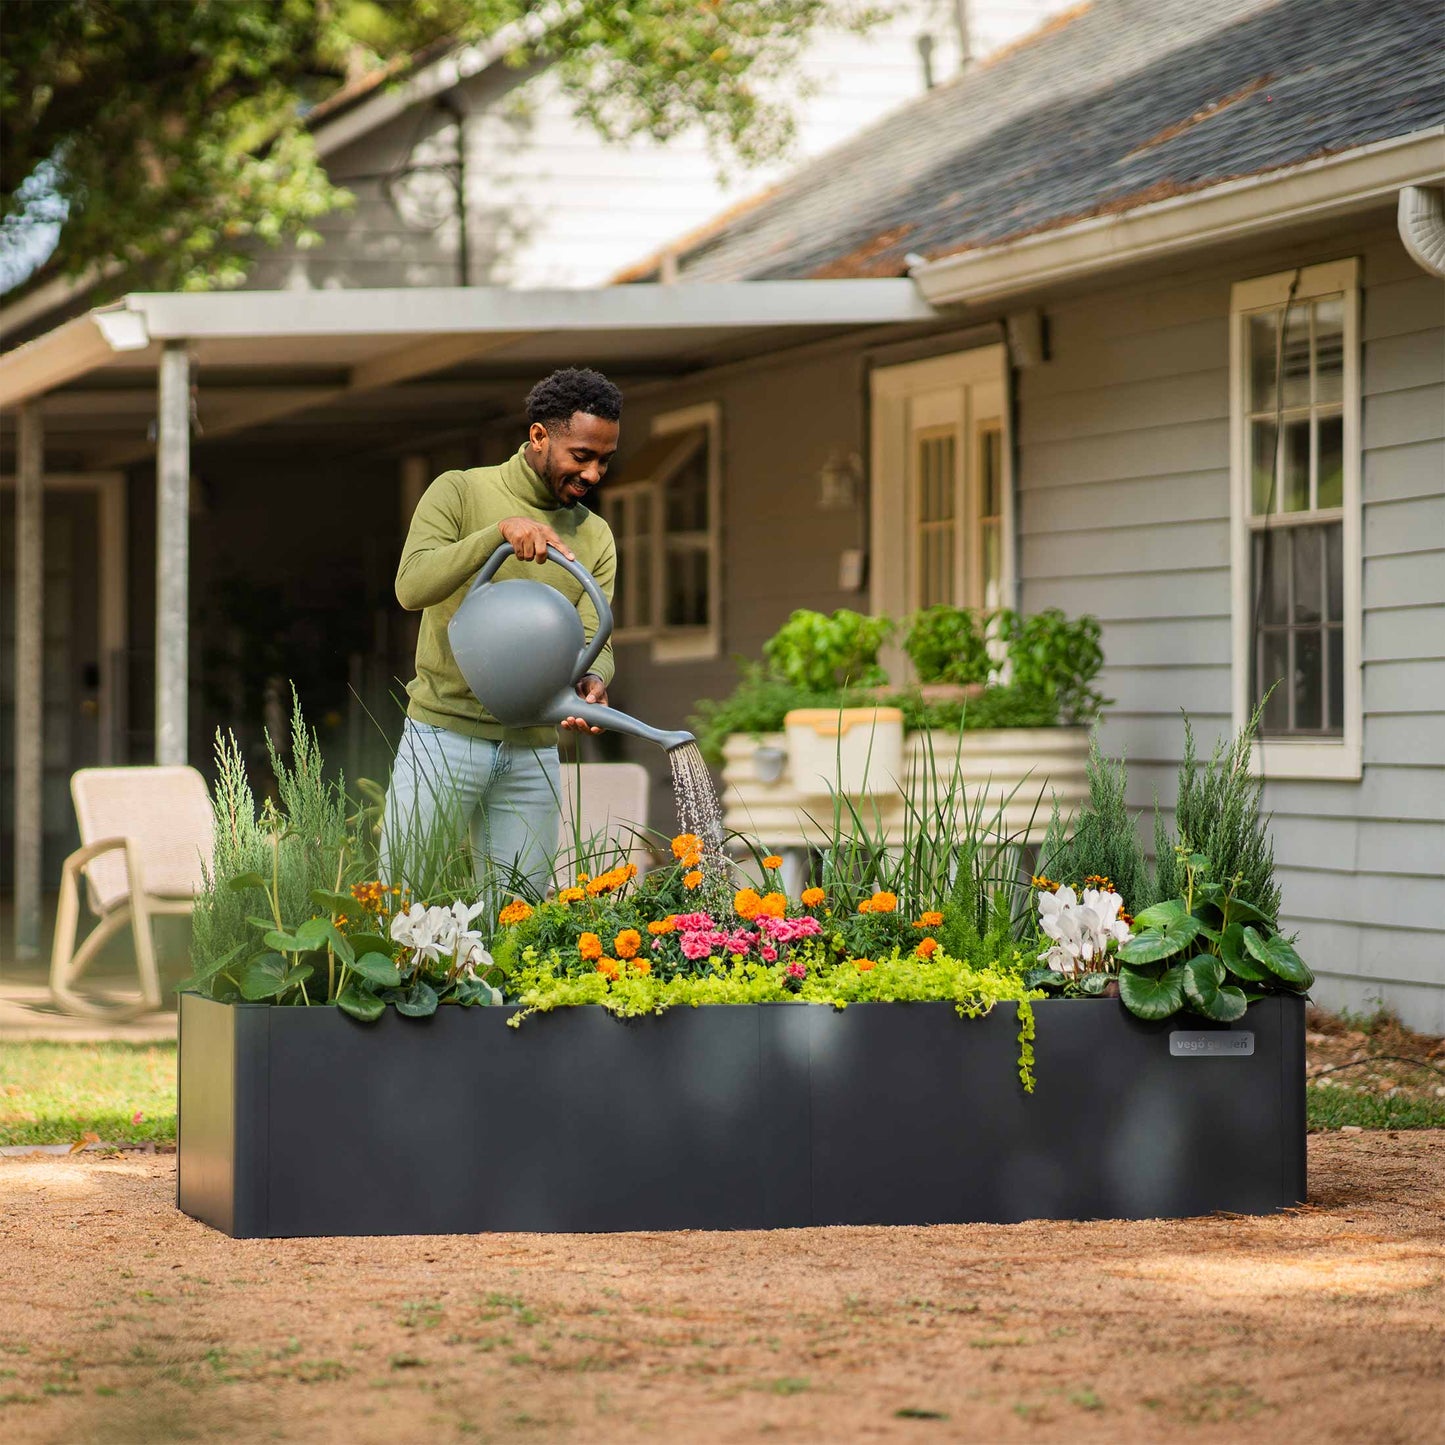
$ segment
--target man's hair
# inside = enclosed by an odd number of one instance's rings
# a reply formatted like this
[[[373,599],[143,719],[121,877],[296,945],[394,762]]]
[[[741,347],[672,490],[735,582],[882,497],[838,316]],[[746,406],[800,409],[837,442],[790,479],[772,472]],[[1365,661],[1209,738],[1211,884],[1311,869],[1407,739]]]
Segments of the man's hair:
[[[619,421],[622,407],[622,395],[619,389],[598,371],[582,368],[564,368],[556,371],[535,385],[527,397],[527,414],[529,423],[541,423],[549,428],[568,430],[574,414],[580,412],[613,422]]]

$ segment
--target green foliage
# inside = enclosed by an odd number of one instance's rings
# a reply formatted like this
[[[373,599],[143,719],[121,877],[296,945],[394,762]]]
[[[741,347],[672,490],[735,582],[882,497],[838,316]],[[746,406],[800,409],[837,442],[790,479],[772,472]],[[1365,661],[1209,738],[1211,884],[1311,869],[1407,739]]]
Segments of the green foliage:
[[[1312,1131],[1342,1128],[1348,1126],[1367,1129],[1445,1129],[1445,1099],[1361,1092],[1311,1084],[1306,1087],[1308,1129]]]
[[[825,693],[848,686],[869,687],[885,685],[887,678],[877,662],[878,651],[895,630],[895,624],[886,617],[861,614],[848,609],[838,609],[830,615],[801,608],[764,644],[764,653],[772,674],[801,689],[814,693]]]
[[[1227,1023],[1242,1016],[1249,1002],[1272,993],[1304,993],[1313,984],[1313,974],[1287,941],[1241,890],[1239,874],[1218,880],[1208,856],[1176,848],[1176,873],[1185,881],[1181,897],[1165,899],[1135,916],[1134,935],[1118,949],[1120,995],[1127,1007],[1139,1017],[1154,1020],[1168,1017],[1186,1006],[1207,1018]]]
[[[1272,926],[1277,924],[1282,894],[1274,880],[1274,857],[1267,819],[1261,812],[1263,780],[1250,772],[1251,749],[1258,722],[1258,712],[1232,740],[1219,739],[1205,765],[1198,762],[1194,734],[1188,717],[1184,718],[1185,746],[1178,776],[1178,799],[1175,812],[1175,830],[1179,843],[1188,852],[1199,852],[1210,858],[1215,878],[1238,879],[1237,892],[1252,903]],[[1162,898],[1181,890],[1183,881],[1172,850],[1156,853],[1159,868],[1156,892]]]
[[[1057,700],[1051,695],[1028,686],[1013,684],[996,684],[986,688],[978,697],[965,700],[927,700],[916,690],[908,690],[882,699],[886,705],[898,707],[903,712],[905,727],[911,731],[933,730],[958,731],[1045,727],[1055,727],[1059,722]]]
[[[993,664],[988,652],[984,629],[974,611],[940,604],[916,612],[910,619],[903,645],[921,683],[981,684],[987,682]]]
[[[1071,621],[1057,608],[1026,617],[1006,608],[996,615],[999,634],[1007,643],[1012,681],[1017,686],[1047,695],[1056,701],[1058,720],[1075,725],[1091,723],[1109,700],[1091,686],[1103,665],[1100,624],[1096,618],[1087,615]]]
[[[1040,856],[1039,873],[1064,882],[1078,884],[1094,876],[1109,879],[1129,910],[1138,912],[1157,901],[1155,871],[1150,867],[1134,819],[1126,805],[1128,775],[1126,761],[1108,759],[1102,754],[1096,734],[1091,740],[1088,768],[1089,795],[1068,835],[1056,805]]]
[[[15,241],[36,221],[64,220],[56,263],[70,275],[115,259],[124,267],[109,289],[231,286],[243,279],[259,243],[318,243],[315,220],[351,200],[347,192],[331,184],[319,160],[306,115],[345,86],[404,69],[411,56],[441,41],[482,41],[538,14],[530,0],[420,0],[382,6],[371,0],[193,0],[185,5],[137,0],[8,0],[0,72],[0,241]],[[765,101],[759,83],[789,75],[813,28],[826,21],[864,28],[882,12],[852,0],[731,0],[699,6],[666,0],[581,0],[552,10],[546,23],[517,26],[511,64],[546,62],[579,117],[607,137],[665,139],[699,127],[719,160],[728,154],[749,162],[776,158],[791,142],[794,121],[787,103]]]

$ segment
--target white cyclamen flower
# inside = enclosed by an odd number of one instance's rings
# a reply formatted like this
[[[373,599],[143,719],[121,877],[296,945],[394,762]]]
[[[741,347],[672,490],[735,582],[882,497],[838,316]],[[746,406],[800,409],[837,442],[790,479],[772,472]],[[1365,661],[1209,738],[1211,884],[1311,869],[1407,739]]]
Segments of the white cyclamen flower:
[[[1117,918],[1123,903],[1118,894],[1087,888],[1081,902],[1072,888],[1063,885],[1056,892],[1041,894],[1038,900],[1040,929],[1055,944],[1039,957],[1056,971],[1072,977],[1084,966],[1100,961],[1107,955],[1111,941],[1120,942],[1131,936],[1129,926]]]

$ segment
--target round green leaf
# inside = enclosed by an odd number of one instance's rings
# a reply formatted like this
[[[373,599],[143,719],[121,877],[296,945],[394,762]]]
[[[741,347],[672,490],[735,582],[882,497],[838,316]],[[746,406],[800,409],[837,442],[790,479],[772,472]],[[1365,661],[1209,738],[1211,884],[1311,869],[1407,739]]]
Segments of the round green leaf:
[[[386,954],[375,952],[369,952],[362,955],[349,965],[356,974],[373,984],[380,986],[397,986],[400,982],[400,973],[394,961]]]
[[[397,1011],[407,1017],[426,1017],[434,1014],[438,1006],[438,997],[434,990],[423,980],[416,980],[396,1004]]]
[[[345,1012],[362,1022],[374,1022],[384,1011],[385,1005],[381,1000],[352,984],[347,987],[337,999],[337,1005]]]
[[[242,997],[250,1001],[256,1001],[277,996],[287,987],[287,967],[285,959],[275,953],[268,953],[248,963],[239,976],[238,982]]]
[[[316,906],[328,912],[348,915],[360,911],[360,904],[351,895],[336,893],[322,889],[313,889],[310,893],[310,900]]]
[[[256,873],[244,873],[235,876],[228,880],[227,887],[231,890],[239,892],[260,888],[264,889],[268,886],[267,879]]]
[[[1244,944],[1249,954],[1261,963],[1277,977],[1299,989],[1307,989],[1315,982],[1312,972],[1295,951],[1291,944],[1279,935],[1263,936],[1250,925],[1243,929]]]
[[[1228,1022],[1241,1017],[1247,1006],[1246,998],[1238,988],[1225,985],[1225,970],[1223,965],[1213,957],[1204,956],[1192,959],[1183,965],[1183,991],[1188,1000],[1198,1012],[1211,1019]]]
[[[1237,978],[1250,982],[1262,982],[1272,976],[1247,953],[1244,944],[1242,924],[1236,922],[1230,924],[1219,937],[1219,956],[1229,972]]]
[[[1178,1011],[1183,1005],[1183,965],[1174,965],[1159,973],[1127,967],[1122,969],[1119,976],[1120,996],[1126,1007],[1138,1017],[1151,1020],[1163,1019]]]

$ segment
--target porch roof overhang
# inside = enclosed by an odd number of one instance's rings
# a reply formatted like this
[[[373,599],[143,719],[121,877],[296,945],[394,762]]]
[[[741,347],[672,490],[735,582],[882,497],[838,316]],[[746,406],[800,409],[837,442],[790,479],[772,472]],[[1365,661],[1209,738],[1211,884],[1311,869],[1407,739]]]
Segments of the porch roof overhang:
[[[47,452],[71,454],[88,465],[120,465],[148,454],[157,365],[166,346],[185,346],[194,361],[199,419],[204,438],[305,418],[319,428],[378,421],[480,420],[518,408],[528,386],[555,366],[585,363],[633,381],[675,376],[875,327],[928,324],[942,317],[908,278],[673,285],[645,284],[588,290],[514,290],[494,287],[203,293],[138,293],[84,314],[0,356],[0,408],[35,402],[45,418]]]

